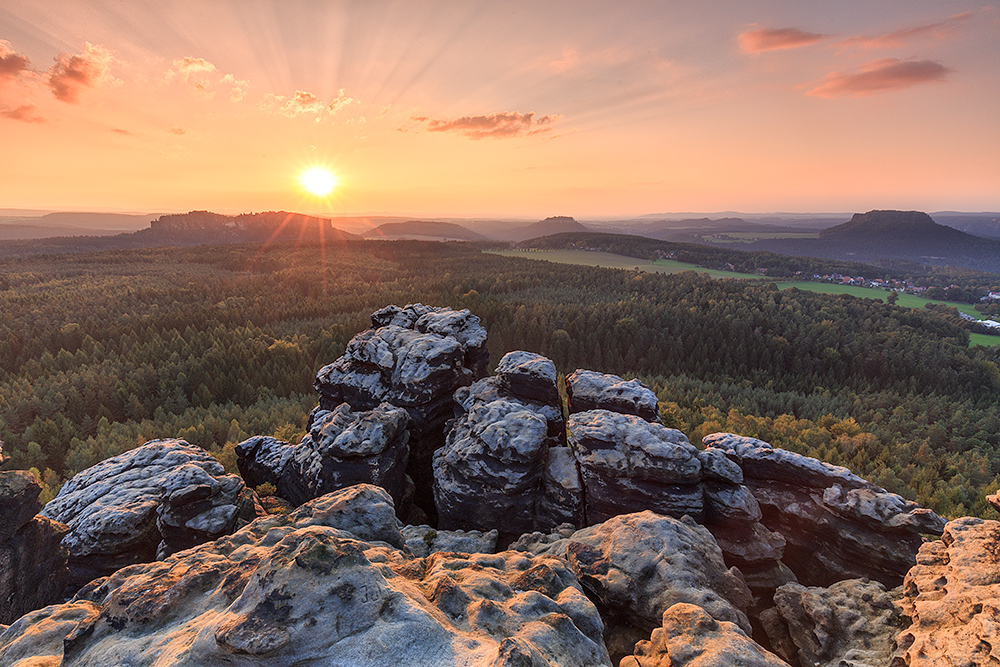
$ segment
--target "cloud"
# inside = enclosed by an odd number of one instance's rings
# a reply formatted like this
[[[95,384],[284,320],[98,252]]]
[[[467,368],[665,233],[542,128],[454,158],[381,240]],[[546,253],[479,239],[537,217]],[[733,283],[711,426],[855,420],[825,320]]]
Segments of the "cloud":
[[[920,84],[943,81],[952,70],[936,62],[929,60],[912,60],[904,61],[894,58],[885,58],[865,63],[858,72],[848,73],[835,72],[828,74],[824,82],[806,93],[810,96],[826,98],[843,97],[857,97],[903,89]]]
[[[815,44],[825,39],[827,35],[807,32],[794,28],[788,28],[772,29],[765,28],[743,32],[739,35],[738,39],[741,51],[754,54],[768,51],[798,48]]]
[[[56,98],[65,102],[74,103],[78,101],[80,93],[85,89],[94,87],[104,82],[115,80],[110,75],[110,67],[114,59],[111,51],[101,46],[85,42],[83,52],[77,55],[61,54],[56,58],[56,64],[49,69],[48,83]]]
[[[944,39],[954,34],[959,26],[967,22],[973,15],[972,11],[954,15],[942,21],[896,31],[880,35],[857,36],[844,39],[838,42],[838,46],[849,47],[857,47],[865,50],[876,49],[903,48],[909,42],[916,39],[927,38],[938,40]]]
[[[342,88],[331,102],[325,102],[315,95],[306,91],[298,90],[290,98],[282,95],[268,95],[263,104],[265,110],[292,118],[310,114],[318,122],[335,114],[345,107],[358,102],[359,101],[346,95]]]
[[[4,40],[0,40],[0,80],[16,78],[20,73],[29,69],[29,62],[28,58],[15,52],[8,41]]]
[[[12,109],[4,109],[0,110],[0,116],[14,120],[31,123],[42,123],[46,120],[37,114],[37,108],[34,104],[28,103],[16,107]]]
[[[210,98],[215,95],[216,89],[221,88],[227,89],[231,101],[238,102],[244,99],[249,85],[248,81],[238,79],[231,73],[222,74],[212,62],[200,57],[186,56],[173,61],[173,68],[167,71],[165,77],[167,81],[179,80],[193,88],[206,97]]]
[[[521,113],[517,112],[499,112],[486,115],[464,117],[453,120],[438,120],[425,117],[414,117],[413,120],[425,123],[429,132],[456,132],[473,139],[491,137],[502,138],[543,133],[552,130],[549,126],[562,117],[557,115],[547,115],[536,118],[534,112]]]

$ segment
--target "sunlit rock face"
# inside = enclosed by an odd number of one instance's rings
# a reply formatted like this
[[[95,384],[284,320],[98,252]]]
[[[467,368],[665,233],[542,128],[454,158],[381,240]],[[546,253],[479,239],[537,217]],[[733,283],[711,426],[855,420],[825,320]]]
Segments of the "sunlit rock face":
[[[661,423],[657,397],[650,389],[637,379],[626,381],[616,375],[601,373],[589,370],[578,370],[566,377],[566,385],[570,414],[597,409],[635,415],[647,421]]]
[[[743,469],[744,482],[760,505],[763,525],[781,535],[787,543],[783,560],[794,572],[800,583],[813,586],[827,586],[839,580],[866,577],[877,580],[889,587],[898,586],[913,563],[924,534],[941,534],[945,521],[930,510],[922,508],[855,475],[845,468],[825,463],[790,451],[774,448],[766,442],[732,434],[718,433],[704,437],[706,447],[722,450]]]
[[[372,328],[354,336],[341,357],[318,371],[314,387],[320,395],[319,410],[332,410],[345,402],[354,410],[370,410],[385,402],[403,408],[408,414],[410,457],[408,472],[415,483],[417,504],[429,512],[433,512],[431,459],[434,451],[444,444],[444,423],[453,415],[453,398],[455,391],[486,375],[488,362],[485,329],[470,311],[411,304],[404,307],[389,306],[372,314]]]
[[[950,667],[1000,664],[1000,531],[1000,522],[971,517],[966,517],[947,523],[940,540],[927,542],[921,546],[914,565],[906,575],[901,606],[911,624],[896,637],[897,649],[891,667]]]
[[[29,471],[0,472],[0,623],[9,623],[26,612],[59,600],[68,580],[67,553],[60,541],[69,529],[65,525],[35,514],[41,506],[38,499],[41,488]]]
[[[278,495],[296,505],[354,484],[369,483],[387,489],[398,507],[405,507],[411,489],[405,474],[409,453],[406,411],[385,402],[370,410],[354,411],[344,402],[332,410],[315,410],[311,416],[308,432],[296,446],[268,436],[255,436],[236,445],[237,463],[244,480],[254,488],[266,482],[275,485]]]
[[[45,506],[42,515],[68,525],[70,530],[61,543],[68,549],[72,585],[77,586],[131,564],[153,560],[158,554],[163,555],[232,533],[240,524],[255,517],[256,511],[253,496],[239,476],[226,474],[221,464],[205,451],[182,440],[158,440],[104,461],[77,474],[63,485],[56,498]]]
[[[611,665],[602,641],[603,623],[568,565],[558,558],[513,552],[494,554],[437,553],[417,559],[406,552],[389,494],[379,488],[361,484],[311,501],[290,514],[263,517],[232,535],[153,563],[131,566],[84,588],[72,602],[29,613],[0,634],[0,664],[12,665],[29,656],[51,656],[51,664],[152,666],[156,665],[290,667],[299,665],[416,666],[466,665],[483,667],[527,665],[571,667]]]

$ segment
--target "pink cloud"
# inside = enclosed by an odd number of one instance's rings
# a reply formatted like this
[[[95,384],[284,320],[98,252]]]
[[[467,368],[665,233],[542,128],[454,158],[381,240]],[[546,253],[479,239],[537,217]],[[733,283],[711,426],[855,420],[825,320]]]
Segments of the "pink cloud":
[[[489,137],[511,137],[536,134],[551,131],[550,125],[559,119],[559,115],[547,115],[536,118],[534,112],[521,113],[517,112],[499,112],[486,115],[464,117],[453,120],[437,120],[424,117],[414,117],[413,120],[426,123],[428,132],[457,132],[473,139],[479,139]]]
[[[49,71],[48,83],[56,98],[69,103],[76,103],[82,90],[96,86],[109,78],[109,72],[113,57],[112,53],[104,47],[85,42],[83,52],[76,55],[61,54],[55,59],[56,63]]]
[[[12,48],[10,43],[5,40],[0,40],[0,80],[7,79],[14,79],[23,71],[29,70],[29,62],[28,58],[15,52]]]
[[[279,113],[288,117],[292,118],[307,114],[313,116],[317,122],[326,117],[332,116],[345,107],[358,102],[357,100],[346,95],[342,88],[338,93],[337,97],[328,103],[308,91],[296,90],[293,96],[289,98],[279,95],[268,95],[263,107],[274,113]]]
[[[827,35],[806,32],[795,28],[770,29],[764,28],[741,33],[738,38],[740,49],[745,53],[760,53],[768,51],[798,48],[815,44],[825,39]]]
[[[37,114],[37,108],[34,104],[29,103],[18,106],[12,109],[4,109],[0,110],[0,116],[14,120],[31,123],[42,123],[46,120]]]
[[[952,70],[934,61],[928,60],[915,60],[903,61],[893,58],[884,58],[866,63],[859,71],[850,73],[835,72],[828,74],[824,82],[806,93],[810,96],[826,98],[843,97],[858,97],[908,88],[919,84],[943,81]]]
[[[173,61],[173,68],[167,71],[165,79],[169,81],[178,79],[191,86],[206,97],[211,98],[219,88],[228,89],[230,100],[237,103],[243,99],[249,86],[247,81],[238,79],[232,74],[222,74],[212,62],[200,57],[186,56]]]
[[[867,50],[874,49],[901,48],[914,39],[927,38],[939,40],[952,36],[960,25],[972,18],[973,12],[966,12],[952,16],[945,20],[920,26],[900,30],[880,35],[859,36],[847,38],[838,42],[838,46],[855,47]]]

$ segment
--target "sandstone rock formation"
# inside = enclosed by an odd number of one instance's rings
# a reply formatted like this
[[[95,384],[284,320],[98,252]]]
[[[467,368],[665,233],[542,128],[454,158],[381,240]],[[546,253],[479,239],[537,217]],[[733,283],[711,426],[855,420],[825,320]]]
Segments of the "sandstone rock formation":
[[[566,377],[566,385],[570,414],[598,409],[638,416],[649,422],[661,423],[657,396],[640,381],[635,379],[627,381],[618,376],[589,370],[578,370]]]
[[[130,564],[152,560],[158,554],[163,555],[231,533],[243,522],[254,517],[253,496],[238,476],[225,474],[222,465],[205,451],[182,440],[156,440],[130,451],[106,460],[79,473],[63,485],[56,498],[46,505],[41,514],[69,526],[70,531],[62,541],[68,550],[72,585],[79,586],[96,577],[106,575]]]
[[[344,403],[331,410],[317,410],[310,416],[309,431],[297,446],[266,436],[255,436],[236,445],[237,463],[244,480],[254,488],[267,481],[276,487],[278,495],[297,505],[326,494],[358,483],[369,483],[387,489],[398,508],[402,506],[407,487],[405,473],[408,456],[407,412],[384,402],[371,410],[353,412],[348,404]]]
[[[829,464],[792,452],[775,448],[763,441],[727,433],[716,433],[703,438],[707,447],[721,450],[740,465],[747,486],[761,507],[763,524],[786,539],[783,562],[791,568],[801,583],[811,586],[826,586],[843,579],[868,577],[891,587],[898,586],[913,562],[922,542],[921,534],[940,534],[945,521],[930,510],[922,508],[855,475],[845,468]]]
[[[401,533],[407,547],[414,556],[424,557],[436,552],[484,553],[489,554],[495,553],[498,534],[495,529],[486,532],[474,530],[470,531],[458,531],[438,530],[425,525],[406,525],[401,528]]]
[[[0,634],[0,664],[14,665],[27,656],[52,656],[51,664],[98,665],[223,665],[270,667],[316,664],[364,666],[434,666],[458,664],[476,666],[558,665],[562,667],[611,665],[601,640],[603,628],[600,616],[581,590],[572,570],[558,558],[511,552],[493,555],[439,553],[416,559],[399,550],[403,545],[388,493],[374,486],[360,485],[313,500],[288,515],[263,517],[232,535],[156,562],[128,567],[81,590],[74,601],[29,613]]]
[[[27,612],[59,600],[68,581],[67,553],[60,541],[69,529],[65,525],[34,514],[41,508],[38,498],[41,488],[30,472],[24,471],[0,472],[0,623],[9,623]]]
[[[794,583],[783,585],[774,594],[775,607],[761,613],[761,620],[775,651],[791,664],[803,667],[840,667],[845,664],[854,667],[886,667],[891,659],[896,635],[904,625],[901,610],[896,603],[900,596],[900,589],[887,590],[878,582],[856,579],[840,581],[827,588],[807,587]]]
[[[900,606],[912,624],[897,636],[897,652],[890,667],[950,667],[1000,664],[1000,531],[1000,522],[971,517],[966,517],[949,522],[945,527],[941,540],[926,542],[920,547],[914,567],[906,574]]]
[[[786,663],[754,642],[734,623],[715,619],[699,606],[686,603],[676,603],[663,613],[662,626],[655,629],[649,641],[641,641],[637,643],[634,654],[621,659],[620,667],[787,667]]]
[[[612,656],[616,660],[632,653],[635,642],[648,638],[653,630],[660,626],[664,612],[678,602],[690,603],[701,607],[716,620],[733,622],[749,634],[751,626],[745,612],[751,601],[751,595],[738,573],[727,569],[720,550],[709,532],[689,519],[680,520],[647,511],[614,517],[601,524],[577,531],[568,537],[540,538],[528,534],[511,547],[537,554],[549,554],[565,558],[592,599],[596,600],[607,628],[605,639]]]

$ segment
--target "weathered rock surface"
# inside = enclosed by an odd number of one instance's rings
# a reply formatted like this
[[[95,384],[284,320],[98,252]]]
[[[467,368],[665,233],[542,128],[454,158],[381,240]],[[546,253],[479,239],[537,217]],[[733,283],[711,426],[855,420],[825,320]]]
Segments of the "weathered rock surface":
[[[254,518],[254,501],[240,476],[226,474],[221,464],[202,449],[180,440],[156,440],[100,463],[79,473],[63,485],[56,498],[45,506],[41,515],[69,525],[70,531],[62,540],[68,550],[72,585],[77,586],[130,564],[152,560],[158,553],[165,555],[233,532],[242,520]]]
[[[898,586],[911,565],[922,542],[921,534],[940,534],[945,522],[941,517],[855,475],[845,468],[829,464],[785,450],[774,448],[766,442],[733,434],[717,433],[703,438],[707,447],[721,450],[741,466],[746,485],[760,505],[763,525],[786,540],[783,562],[791,568],[802,584],[813,586],[826,586],[843,579],[869,577],[891,587]]]
[[[638,416],[647,421],[657,423],[661,422],[657,397],[650,389],[637,379],[626,381],[619,376],[588,370],[578,370],[566,377],[570,414],[594,410],[605,410]]]
[[[41,507],[38,498],[41,488],[30,472],[24,471],[0,472],[0,623],[9,623],[29,611],[59,600],[68,580],[67,551],[61,545],[62,538],[69,530],[67,526],[34,514]]]
[[[543,418],[515,402],[498,400],[488,403],[477,403],[453,425],[444,447],[436,452],[434,458],[434,495],[441,529],[498,530],[502,544],[535,529],[536,506],[540,500],[543,467],[547,459],[547,425]]]
[[[425,557],[436,552],[483,553],[490,554],[495,553],[498,533],[495,529],[487,532],[477,531],[457,531],[437,530],[428,525],[404,525],[401,531],[407,547],[415,557]]]
[[[601,641],[603,623],[566,563],[558,558],[510,552],[495,555],[438,553],[426,558],[412,558],[396,548],[403,545],[389,494],[375,486],[360,485],[308,502],[289,515],[264,517],[232,535],[157,562],[128,567],[83,589],[74,601],[27,614],[0,634],[0,665],[72,664],[78,666],[229,665],[249,667],[289,667],[301,665],[514,667],[524,665],[574,667],[611,664]],[[26,656],[51,656],[51,662],[20,662]]]
[[[1000,522],[966,517],[947,523],[940,541],[925,542],[920,548],[915,564],[905,578],[901,603],[904,615],[910,619],[911,625],[898,635],[896,653],[891,667],[958,667],[1000,664],[1000,536]]]
[[[622,659],[619,667],[787,667],[786,663],[751,640],[737,624],[715,619],[699,606],[686,603],[677,603],[664,612],[662,626],[654,630],[650,640],[637,642],[635,654]]]
[[[585,523],[584,497],[582,483],[577,462],[572,450],[568,447],[549,447],[541,484],[541,494],[536,507],[535,523],[539,530],[549,530],[564,524],[570,524],[576,527],[583,527]]]
[[[577,531],[567,538],[553,539],[527,535],[511,547],[533,553],[556,555],[567,560],[592,599],[596,600],[607,628],[605,640],[613,658],[617,660],[632,653],[635,642],[648,638],[653,629],[660,626],[664,612],[679,601],[698,605],[716,619],[735,623],[747,633],[751,629],[745,611],[751,601],[751,595],[738,573],[727,569],[720,550],[708,530],[688,519],[682,521],[648,511],[614,517],[601,524]]]
[[[895,636],[905,624],[897,602],[901,594],[900,588],[888,591],[879,582],[853,579],[838,582],[827,588],[805,587],[793,582],[782,586],[774,594],[775,606],[761,614],[761,621],[776,652],[793,665],[804,667],[884,667],[889,664],[895,644]]]
[[[308,432],[298,445],[294,445],[266,436],[255,436],[236,445],[237,462],[242,476],[253,488],[267,481],[275,486],[279,495],[296,505],[354,484],[369,483],[385,488],[393,498],[397,506],[401,506],[406,488],[405,471],[408,458],[407,412],[384,402],[372,410],[353,412],[348,404],[344,403],[331,410],[316,410],[311,416]]]

